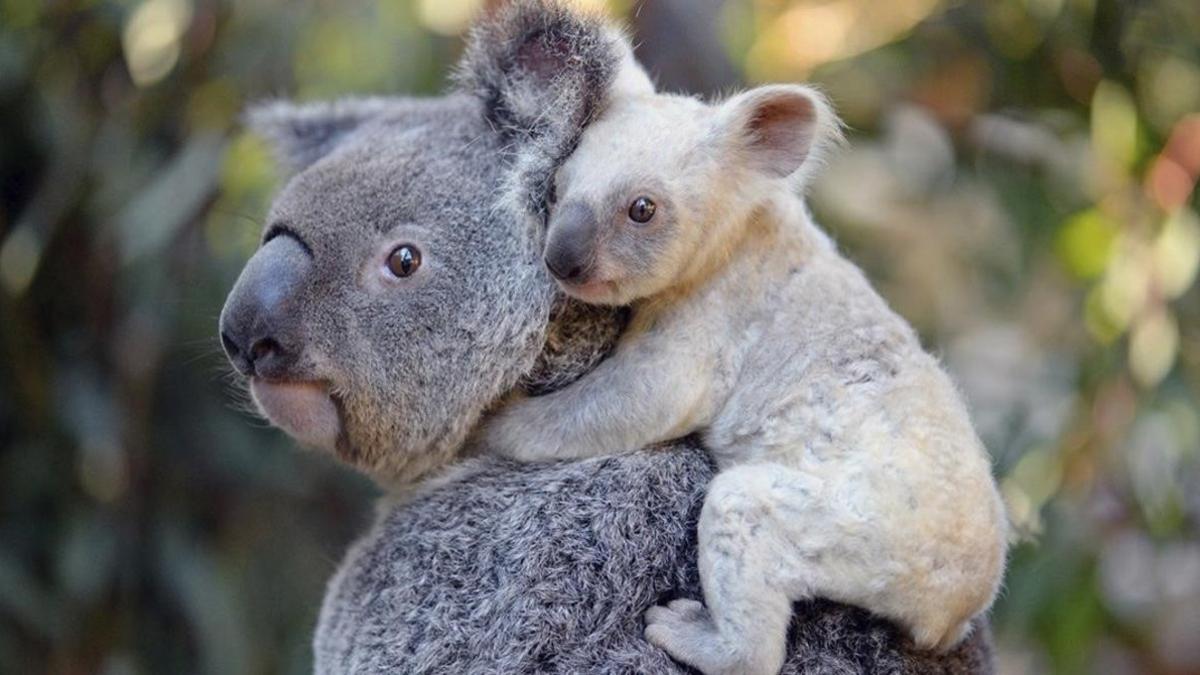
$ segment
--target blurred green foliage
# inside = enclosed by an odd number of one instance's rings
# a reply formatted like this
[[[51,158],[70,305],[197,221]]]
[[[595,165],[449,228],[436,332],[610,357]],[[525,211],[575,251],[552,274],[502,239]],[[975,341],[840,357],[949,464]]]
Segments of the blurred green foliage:
[[[214,338],[223,297],[252,248],[277,176],[261,143],[238,130],[238,112],[250,101],[281,95],[309,99],[359,93],[434,93],[442,88],[475,0],[109,0],[0,0],[0,639],[0,672],[304,672],[321,591],[348,542],[366,526],[375,489],[363,479],[301,451],[248,415]],[[851,126],[852,144],[832,162],[811,195],[817,214],[958,376],[990,448],[1023,543],[1017,545],[995,622],[1006,672],[1200,672],[1200,295],[1195,280],[1200,251],[1195,185],[1200,168],[1200,6],[1191,0],[993,0],[974,2],[927,0],[718,0],[720,20],[709,52],[722,53],[746,81],[811,79],[828,90]],[[635,23],[646,62],[659,64],[695,26],[649,24],[650,8],[673,0],[610,3]]]

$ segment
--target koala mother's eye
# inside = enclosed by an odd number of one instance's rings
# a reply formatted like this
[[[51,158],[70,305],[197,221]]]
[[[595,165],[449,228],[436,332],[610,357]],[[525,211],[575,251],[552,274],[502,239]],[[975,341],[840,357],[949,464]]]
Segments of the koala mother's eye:
[[[637,223],[643,224],[649,222],[654,216],[656,209],[655,203],[649,197],[641,196],[634,200],[629,209],[629,218]]]
[[[394,249],[389,255],[386,265],[389,271],[395,276],[399,278],[411,276],[421,266],[421,252],[415,246],[408,244],[402,244]]]

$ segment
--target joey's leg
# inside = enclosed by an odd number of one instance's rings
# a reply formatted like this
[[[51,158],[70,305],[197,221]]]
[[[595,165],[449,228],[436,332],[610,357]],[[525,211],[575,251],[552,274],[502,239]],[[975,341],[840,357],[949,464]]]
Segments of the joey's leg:
[[[792,601],[820,596],[880,611],[888,593],[899,589],[887,539],[875,536],[881,524],[869,492],[854,479],[818,476],[775,464],[737,466],[719,474],[710,485],[698,526],[699,565],[706,606],[686,599],[647,611],[645,637],[677,659],[709,674],[776,674],[784,661]]]
[[[641,347],[634,345],[619,350],[583,378],[559,391],[543,396],[520,400],[502,409],[486,422],[482,432],[482,440],[492,451],[523,461],[533,461],[597,456],[634,450],[652,443],[676,437],[693,430],[706,389],[705,378],[687,365],[695,360],[648,345]]]
[[[672,657],[709,675],[773,675],[779,671],[786,653],[786,633],[791,614],[791,592],[786,575],[779,573],[787,537],[780,519],[790,515],[777,507],[780,497],[775,476],[783,469],[774,465],[736,466],[717,475],[709,486],[698,526],[699,565],[706,606],[692,600],[678,600],[645,612],[646,640],[668,652]]]

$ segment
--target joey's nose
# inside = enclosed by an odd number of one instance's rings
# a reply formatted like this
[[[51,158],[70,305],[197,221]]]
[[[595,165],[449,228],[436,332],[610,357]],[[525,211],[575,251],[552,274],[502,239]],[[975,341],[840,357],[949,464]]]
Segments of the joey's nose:
[[[311,255],[291,236],[277,236],[259,249],[246,265],[227,300],[220,319],[220,337],[223,348],[232,365],[243,375],[263,377],[269,379],[287,379],[303,345],[297,337],[300,333],[300,318],[299,295],[311,271]]]
[[[580,202],[571,202],[561,206],[551,219],[544,256],[544,262],[549,272],[559,280],[572,283],[584,282],[591,273],[595,263],[596,237],[599,228],[597,220],[592,210]]]
[[[555,278],[563,281],[572,282],[581,281],[585,276],[585,266],[577,260],[573,259],[569,259],[563,256],[548,256],[545,259],[547,268]]]

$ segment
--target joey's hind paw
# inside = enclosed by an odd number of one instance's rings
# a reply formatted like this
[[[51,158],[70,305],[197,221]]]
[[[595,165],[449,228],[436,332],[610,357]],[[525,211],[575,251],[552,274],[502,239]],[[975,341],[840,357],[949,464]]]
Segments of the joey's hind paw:
[[[697,601],[688,599],[677,599],[670,602],[665,606],[656,606],[647,610],[644,616],[647,627],[654,623],[669,623],[677,616],[697,621],[708,620],[708,614],[703,604]]]
[[[711,648],[720,637],[707,611],[701,603],[693,600],[680,599],[672,601],[665,606],[658,606],[648,609],[645,614],[645,638],[651,643],[666,651],[677,660],[702,668],[699,663],[706,660],[701,652]]]
[[[721,635],[704,605],[694,600],[680,599],[672,601],[665,606],[651,607],[645,614],[645,637],[647,641],[664,650],[676,660],[696,668],[707,675],[773,675],[778,672],[779,664],[765,663],[745,650],[753,648],[748,644],[733,644]]]
[[[730,636],[721,634],[704,604],[686,599],[678,600],[646,610],[646,640],[681,663],[685,663],[707,675],[776,675],[782,664],[781,656],[756,648],[755,640],[749,635]]]

